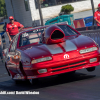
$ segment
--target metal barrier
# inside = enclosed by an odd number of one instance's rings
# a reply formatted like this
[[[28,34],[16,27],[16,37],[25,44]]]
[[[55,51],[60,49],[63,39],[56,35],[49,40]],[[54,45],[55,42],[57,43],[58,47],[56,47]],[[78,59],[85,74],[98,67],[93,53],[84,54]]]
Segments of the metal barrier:
[[[77,31],[81,31],[90,30],[96,30],[100,29],[100,26],[95,26],[97,25],[93,26],[85,27],[80,28],[76,28]]]
[[[5,49],[9,47],[9,39],[7,33],[6,35],[6,31],[2,36],[2,39],[3,49]]]
[[[91,38],[100,46],[100,29],[96,29],[98,30],[91,30],[79,31],[81,34],[87,36]]]

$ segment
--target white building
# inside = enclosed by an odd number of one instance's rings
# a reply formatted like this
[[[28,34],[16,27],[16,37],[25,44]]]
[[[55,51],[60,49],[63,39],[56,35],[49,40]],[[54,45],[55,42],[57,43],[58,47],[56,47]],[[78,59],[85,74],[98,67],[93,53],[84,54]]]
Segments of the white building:
[[[36,0],[5,0],[6,6],[8,17],[10,16],[14,16],[14,17],[17,21],[21,23],[26,27],[31,27],[35,19],[35,21],[39,26],[40,22],[40,18]],[[71,4],[74,8],[74,11],[72,13],[81,11],[86,10],[92,9],[91,4],[91,0],[41,0],[42,2],[41,6],[43,18],[44,19],[56,16],[58,15],[60,11],[62,6],[67,4]],[[96,9],[99,2],[100,4],[100,0],[94,0],[94,6]],[[7,19],[4,21],[9,22],[9,20]]]

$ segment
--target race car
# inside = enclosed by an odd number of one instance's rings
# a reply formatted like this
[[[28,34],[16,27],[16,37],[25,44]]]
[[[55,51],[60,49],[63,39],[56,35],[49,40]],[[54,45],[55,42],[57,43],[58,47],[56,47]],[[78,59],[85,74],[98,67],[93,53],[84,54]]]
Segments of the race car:
[[[65,23],[59,23],[61,24],[57,24],[48,26],[44,26],[33,28],[27,29],[19,33],[14,37],[12,42],[7,52],[3,54],[6,54],[5,66],[8,73],[12,78],[12,79],[16,81],[19,80],[30,80],[28,81],[32,84],[36,81],[34,80],[44,77],[46,77],[61,74],[63,73],[74,72],[77,70],[83,69],[87,69],[89,71],[94,71],[96,66],[100,65],[100,55],[99,48],[96,42],[94,41],[90,38],[86,36],[82,35],[77,31],[70,26]]]

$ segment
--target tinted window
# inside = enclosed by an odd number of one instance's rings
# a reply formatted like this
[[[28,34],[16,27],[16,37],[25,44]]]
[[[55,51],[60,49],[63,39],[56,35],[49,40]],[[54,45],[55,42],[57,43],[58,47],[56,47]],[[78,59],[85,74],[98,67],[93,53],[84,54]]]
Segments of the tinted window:
[[[65,36],[75,35],[79,33],[76,32],[68,26],[66,25],[58,25],[63,31],[65,34]]]

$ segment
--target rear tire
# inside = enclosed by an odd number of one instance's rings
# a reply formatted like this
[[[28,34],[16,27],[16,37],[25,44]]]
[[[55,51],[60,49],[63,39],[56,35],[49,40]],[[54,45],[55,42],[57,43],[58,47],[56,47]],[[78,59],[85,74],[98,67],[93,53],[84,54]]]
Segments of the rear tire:
[[[86,68],[88,72],[91,72],[95,70],[95,67],[89,67],[91,68]]]
[[[75,74],[76,71],[70,71],[72,72],[67,72],[70,74]]]

